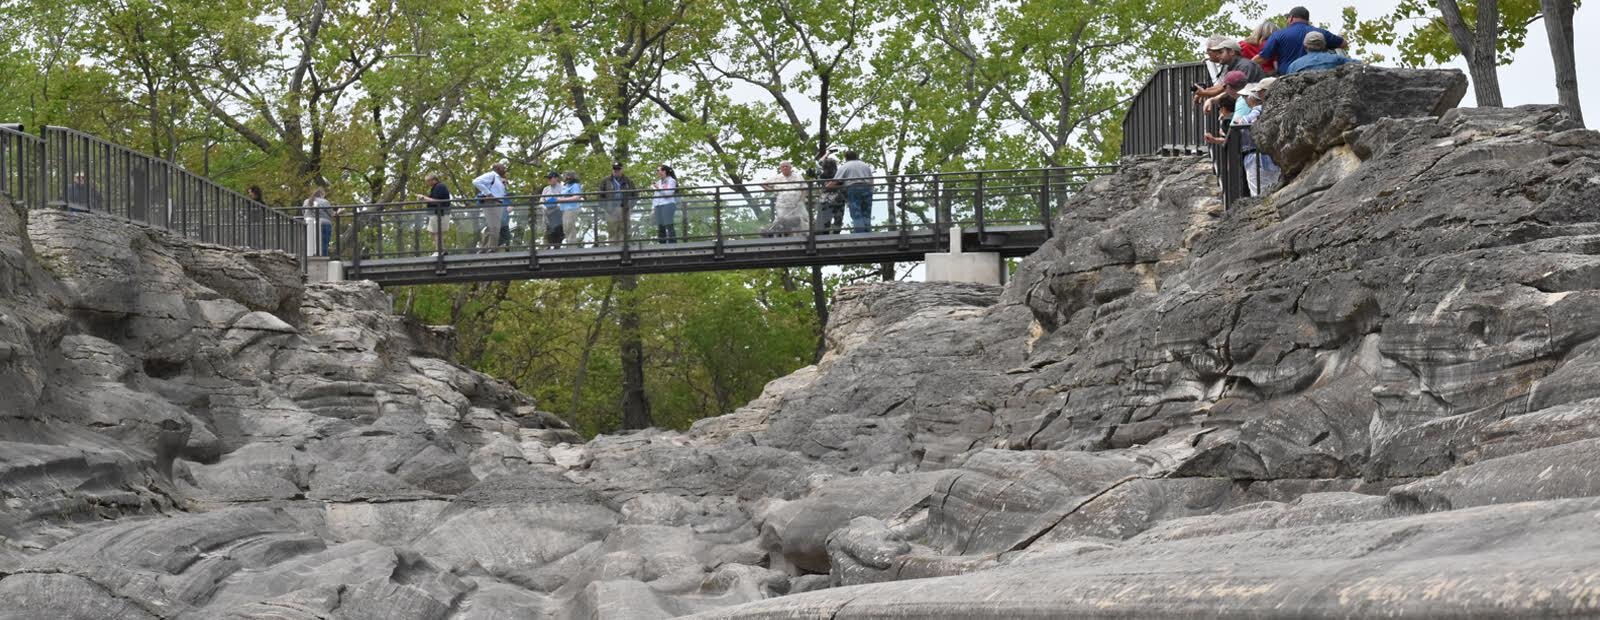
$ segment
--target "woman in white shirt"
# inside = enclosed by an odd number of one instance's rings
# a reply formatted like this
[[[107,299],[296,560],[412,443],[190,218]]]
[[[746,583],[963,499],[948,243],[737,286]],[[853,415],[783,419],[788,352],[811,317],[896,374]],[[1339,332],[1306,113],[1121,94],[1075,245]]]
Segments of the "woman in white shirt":
[[[654,223],[658,231],[658,243],[676,243],[677,238],[674,224],[677,206],[677,192],[678,182],[672,166],[663,164],[656,169],[657,180],[650,186],[654,191],[652,201]]]

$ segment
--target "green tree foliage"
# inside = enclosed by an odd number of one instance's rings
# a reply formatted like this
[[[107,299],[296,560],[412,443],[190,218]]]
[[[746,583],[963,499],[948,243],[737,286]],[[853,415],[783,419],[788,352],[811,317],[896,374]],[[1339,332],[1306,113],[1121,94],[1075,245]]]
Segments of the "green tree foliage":
[[[439,171],[458,195],[495,160],[510,160],[513,192],[538,193],[546,170],[576,170],[585,181],[599,179],[615,159],[643,186],[658,163],[674,164],[684,185],[725,184],[734,228],[755,230],[771,216],[758,201],[739,202],[748,182],[769,176],[783,158],[806,167],[827,144],[853,147],[885,174],[1112,161],[1116,157],[1120,112],[1145,72],[1155,65],[1197,59],[1196,45],[1208,33],[1246,31],[1229,16],[1258,11],[1258,3],[1217,0],[986,1],[604,0],[583,3],[523,0],[0,0],[12,36],[0,41],[1,120],[69,125],[169,157],[233,187],[261,184],[270,203],[297,205],[312,186],[327,186],[334,203],[385,201],[417,193],[423,171]],[[655,424],[682,428],[700,417],[730,411],[758,394],[766,382],[813,361],[829,294],[843,282],[879,277],[876,264],[817,275],[801,269],[603,279],[411,287],[394,290],[400,310],[459,329],[459,360],[514,383],[588,434],[621,428],[626,391]]]
[[[796,285],[802,275],[781,270],[651,276],[639,278],[641,324],[653,421],[660,426],[682,429],[701,417],[728,412],[758,395],[765,383],[810,362],[816,328],[808,291]],[[621,335],[615,319],[621,293],[610,278],[518,282],[498,291],[486,286],[464,295],[460,286],[412,286],[397,293],[397,302],[424,321],[458,326],[463,359],[533,395],[543,407],[561,414],[586,435],[620,429],[621,366],[615,354]]]
[[[1388,14],[1363,20],[1351,6],[1344,9],[1344,31],[1352,35],[1357,51],[1377,63],[1387,60],[1382,54],[1374,51],[1373,46],[1389,46],[1397,50],[1393,60],[1404,66],[1413,67],[1441,64],[1452,60],[1461,54],[1442,15],[1434,2],[1427,0],[1403,0]],[[1497,0],[1500,26],[1494,55],[1499,65],[1509,64],[1517,51],[1525,44],[1529,26],[1535,22],[1540,13],[1539,0]],[[1472,16],[1477,12],[1477,2],[1460,2],[1459,7],[1463,15]]]
[[[1531,26],[1545,19],[1556,67],[1558,91],[1562,101],[1581,122],[1581,109],[1578,103],[1576,73],[1572,56],[1572,14],[1581,3],[1575,0],[1402,0],[1391,13],[1364,20],[1351,6],[1344,10],[1344,29],[1351,35],[1357,51],[1379,63],[1386,59],[1372,50],[1373,46],[1392,46],[1397,52],[1397,61],[1406,67],[1442,64],[1459,56],[1465,60],[1474,83],[1475,97],[1479,105],[1498,106],[1502,103],[1496,67],[1508,64],[1525,44]]]

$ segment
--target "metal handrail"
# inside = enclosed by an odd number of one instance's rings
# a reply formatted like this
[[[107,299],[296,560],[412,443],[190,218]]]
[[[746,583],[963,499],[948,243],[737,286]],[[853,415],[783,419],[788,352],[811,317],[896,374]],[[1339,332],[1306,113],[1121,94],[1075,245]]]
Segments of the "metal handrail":
[[[260,249],[281,250],[304,259],[305,232],[295,218],[184,169],[181,165],[119,145],[73,129],[46,125],[38,137],[26,133],[21,125],[0,125],[0,190],[31,208],[62,208],[72,211],[97,212],[170,231],[200,241]]]
[[[43,191],[43,159],[44,144],[42,139],[24,132],[20,124],[0,124],[0,193],[28,205],[42,204]]]
[[[444,254],[507,252],[526,254],[529,269],[538,270],[542,256],[556,249],[579,247],[618,253],[625,262],[629,253],[643,247],[670,248],[672,243],[709,243],[718,258],[731,243],[761,240],[779,244],[791,242],[814,248],[818,237],[848,240],[853,222],[847,210],[838,229],[821,212],[835,190],[823,186],[823,181],[809,180],[767,190],[756,184],[683,186],[675,189],[675,239],[659,239],[651,202],[658,192],[646,187],[623,192],[591,191],[577,193],[576,215],[559,217],[543,195],[511,195],[503,198],[453,197],[447,210],[425,200],[331,206],[326,218],[332,221],[329,253],[350,261],[349,275],[359,277],[362,262],[390,258],[440,256],[437,267],[440,276],[446,268]],[[874,216],[863,232],[897,233],[901,245],[909,244],[911,230],[930,234],[947,250],[951,225],[975,231],[981,241],[992,234],[1006,235],[1018,227],[1047,230],[1061,203],[1094,178],[1115,170],[1116,166],[995,170],[876,176],[869,180],[874,189],[869,207]],[[791,218],[775,229],[773,204],[786,192],[799,192],[804,210],[803,222]],[[565,238],[559,243],[547,236],[559,221]],[[502,220],[511,227],[507,235],[496,234]],[[574,230],[567,230],[565,219],[571,218]]]
[[[1157,67],[1134,98],[1122,121],[1123,137],[1121,152],[1122,156],[1199,154],[1211,150],[1202,137],[1205,132],[1218,130],[1217,118],[1202,113],[1200,107],[1192,104],[1190,86],[1197,83],[1210,84],[1213,80],[1204,61]]]

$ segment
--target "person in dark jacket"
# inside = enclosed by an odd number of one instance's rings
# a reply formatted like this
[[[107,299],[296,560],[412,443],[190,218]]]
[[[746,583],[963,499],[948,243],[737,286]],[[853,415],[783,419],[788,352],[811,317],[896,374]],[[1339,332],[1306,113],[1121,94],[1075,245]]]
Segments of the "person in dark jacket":
[[[837,179],[839,164],[833,155],[839,150],[835,147],[829,147],[818,162],[817,178],[820,185],[815,226],[818,233],[827,234],[838,234],[842,231],[845,206],[845,198],[842,185]]]
[[[636,188],[633,182],[624,174],[623,164],[613,162],[611,175],[601,182],[602,202],[608,225],[608,240],[614,243],[621,243],[624,237],[624,229],[629,219],[628,215],[637,196]]]
[[[443,235],[444,221],[450,210],[452,195],[447,185],[443,183],[439,173],[429,173],[424,177],[428,187],[428,193],[416,195],[421,200],[427,203],[429,208],[432,213],[434,222],[432,226],[436,248],[436,255],[444,253]]]

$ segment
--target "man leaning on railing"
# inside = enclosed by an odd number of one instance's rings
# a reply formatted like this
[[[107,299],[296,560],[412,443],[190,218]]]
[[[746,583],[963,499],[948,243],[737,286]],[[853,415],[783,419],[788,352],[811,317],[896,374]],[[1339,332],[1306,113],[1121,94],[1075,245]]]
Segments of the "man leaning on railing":
[[[479,247],[504,246],[509,245],[511,206],[508,198],[508,185],[506,175],[508,168],[507,162],[495,163],[490,171],[474,179],[472,183],[482,206],[482,212],[485,222],[484,234]]]
[[[860,154],[853,150],[847,150],[844,155],[846,161],[839,169],[837,179],[842,182],[845,190],[845,196],[851,216],[853,233],[866,233],[871,231],[872,203],[873,190],[872,179],[874,172],[872,167],[860,159]]]
[[[1194,84],[1190,88],[1193,93],[1193,101],[1197,104],[1201,104],[1205,113],[1210,113],[1226,94],[1225,78],[1231,73],[1236,71],[1242,73],[1247,83],[1257,82],[1264,78],[1265,74],[1257,64],[1242,57],[1239,42],[1231,37],[1223,35],[1213,35],[1207,39],[1205,53],[1208,61],[1218,67],[1212,85]]]
[[[842,230],[844,210],[846,205],[842,183],[837,179],[839,164],[833,155],[838,152],[837,147],[827,147],[817,163],[818,168],[815,175],[820,183],[815,226],[818,233],[825,234],[837,234]]]

